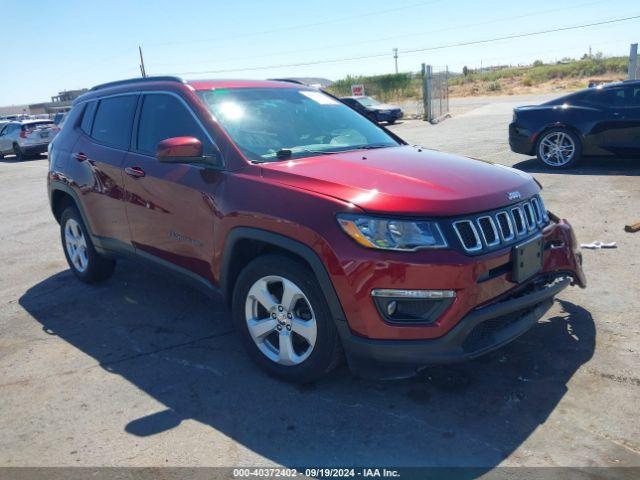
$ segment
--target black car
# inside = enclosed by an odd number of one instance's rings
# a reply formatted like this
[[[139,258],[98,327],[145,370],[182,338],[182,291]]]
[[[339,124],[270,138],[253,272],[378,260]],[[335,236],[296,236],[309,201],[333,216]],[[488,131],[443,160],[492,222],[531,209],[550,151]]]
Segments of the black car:
[[[515,108],[512,122],[509,127],[509,141],[511,149],[515,152],[527,155],[535,155],[546,166],[554,168],[565,168],[575,165],[583,155],[640,155],[640,81],[625,81],[582,90],[537,106],[527,106]]]
[[[402,110],[396,106],[382,103],[369,96],[354,96],[352,97],[345,97],[341,98],[341,101],[364,115],[377,122],[385,122],[392,124],[403,116]]]

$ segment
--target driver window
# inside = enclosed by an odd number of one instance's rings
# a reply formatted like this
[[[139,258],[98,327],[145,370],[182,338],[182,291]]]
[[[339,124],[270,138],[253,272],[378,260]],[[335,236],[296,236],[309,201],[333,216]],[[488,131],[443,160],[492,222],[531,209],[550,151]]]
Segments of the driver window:
[[[188,109],[176,98],[170,95],[162,94],[146,94],[144,99],[140,115],[137,142],[137,150],[148,154],[155,155],[158,143],[163,140],[174,137],[195,137],[202,142],[205,155],[213,152],[211,143]]]

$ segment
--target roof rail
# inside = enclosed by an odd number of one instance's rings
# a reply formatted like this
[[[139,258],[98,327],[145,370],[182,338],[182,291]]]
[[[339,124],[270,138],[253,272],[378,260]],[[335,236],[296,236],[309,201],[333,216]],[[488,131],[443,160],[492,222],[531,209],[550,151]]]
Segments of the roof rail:
[[[154,76],[150,77],[143,77],[128,79],[120,80],[97,85],[91,88],[89,91],[94,91],[102,89],[107,88],[130,84],[139,83],[139,82],[162,81],[185,83],[185,82],[182,78],[175,76]]]
[[[272,81],[276,81],[281,82],[292,83],[302,85],[308,85],[303,82],[299,80],[290,78],[272,78],[267,80]]]

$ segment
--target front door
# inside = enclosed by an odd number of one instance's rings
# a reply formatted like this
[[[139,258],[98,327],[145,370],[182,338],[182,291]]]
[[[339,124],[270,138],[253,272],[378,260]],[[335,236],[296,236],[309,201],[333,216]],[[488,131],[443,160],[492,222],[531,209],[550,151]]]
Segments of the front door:
[[[611,108],[611,115],[613,118],[612,127],[608,132],[608,144],[609,142],[618,154],[636,154],[640,152],[640,86],[630,86],[625,89],[625,103]]]
[[[137,253],[163,263],[167,262],[181,270],[185,270],[212,281],[211,265],[214,251],[214,219],[217,213],[216,195],[223,173],[217,170],[189,164],[168,164],[158,162],[155,154],[158,143],[167,138],[186,136],[198,138],[203,144],[205,154],[213,152],[214,145],[194,114],[182,99],[170,93],[144,94],[138,116],[137,130],[134,134],[134,144],[125,161],[125,186],[127,193],[126,207],[133,243]]]
[[[13,152],[13,143],[17,137],[17,133],[21,128],[19,124],[15,124],[9,123],[2,128],[0,132],[0,153],[9,154]]]

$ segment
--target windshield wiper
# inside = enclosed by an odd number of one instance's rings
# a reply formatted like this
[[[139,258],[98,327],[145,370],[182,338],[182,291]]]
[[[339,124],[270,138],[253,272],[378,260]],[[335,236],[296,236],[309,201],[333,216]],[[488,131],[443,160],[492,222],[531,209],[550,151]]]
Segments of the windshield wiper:
[[[363,149],[370,149],[387,148],[392,147],[392,145],[384,144],[369,144],[361,147]]]
[[[277,151],[276,152],[276,157],[280,160],[291,158],[291,157],[293,153],[291,149],[282,148]]]
[[[381,144],[365,144],[367,145],[355,146],[347,149],[330,151],[324,150],[313,150],[300,147],[286,148],[282,148],[276,151],[275,154],[277,160],[285,160],[289,159],[297,152],[304,152],[322,155],[331,155],[348,152],[356,151],[362,149],[374,149],[391,147],[393,145]]]

